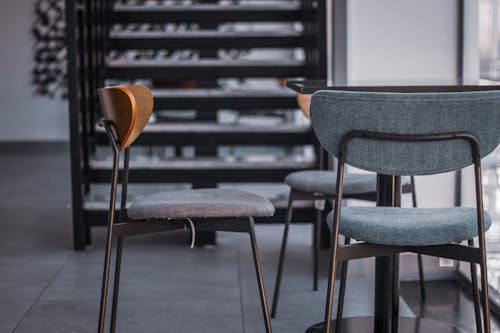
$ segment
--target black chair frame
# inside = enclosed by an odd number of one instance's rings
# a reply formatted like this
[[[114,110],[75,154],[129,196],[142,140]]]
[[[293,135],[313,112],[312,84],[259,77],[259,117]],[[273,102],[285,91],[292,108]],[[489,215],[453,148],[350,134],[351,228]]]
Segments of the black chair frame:
[[[186,219],[151,220],[129,223],[126,214],[126,203],[129,168],[130,146],[124,150],[123,170],[121,174],[122,181],[120,211],[118,222],[115,222],[116,195],[118,186],[120,157],[120,148],[110,122],[103,120],[99,125],[104,127],[113,150],[113,163],[109,212],[107,224],[108,228],[105,252],[105,258],[100,307],[98,333],[103,333],[105,329],[105,316],[111,265],[112,241],[117,238],[115,269],[112,302],[110,332],[115,332],[116,328],[122,252],[124,237],[143,234],[176,230],[185,228]],[[260,257],[256,241],[254,226],[254,221],[252,217],[239,218],[197,219],[192,219],[195,229],[206,231],[220,231],[244,233],[249,233],[259,290],[262,310],[267,333],[272,332],[264,286]]]
[[[457,133],[422,135],[405,135],[355,130],[347,133],[342,138],[339,145],[338,169],[333,221],[331,238],[332,242],[329,263],[329,275],[324,326],[324,333],[332,333],[332,316],[336,268],[337,262],[341,262],[341,276],[337,317],[335,324],[335,333],[341,332],[342,314],[346,281],[346,264],[348,260],[375,257],[385,257],[392,256],[393,260],[397,254],[409,252],[469,262],[472,282],[472,291],[475,312],[477,332],[483,332],[490,333],[490,317],[485,240],[485,236],[481,172],[481,162],[479,141],[473,134],[461,132]],[[408,142],[422,142],[456,140],[464,140],[470,143],[474,168],[479,247],[475,247],[473,239],[468,239],[468,245],[455,244],[420,246],[394,246],[365,243],[349,244],[349,238],[344,245],[338,245],[340,217],[343,187],[343,181],[348,141],[357,138],[372,140],[378,140]],[[477,279],[476,264],[480,265],[483,316],[481,321],[480,298]],[[393,308],[393,313],[397,323],[398,310]],[[392,288],[393,292],[400,289]]]

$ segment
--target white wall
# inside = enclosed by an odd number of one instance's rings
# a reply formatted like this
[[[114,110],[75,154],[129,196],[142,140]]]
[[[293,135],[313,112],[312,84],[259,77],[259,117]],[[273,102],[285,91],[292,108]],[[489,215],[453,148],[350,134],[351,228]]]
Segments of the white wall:
[[[380,83],[412,81],[427,81],[457,78],[458,31],[457,0],[346,0],[347,4],[346,43],[346,77],[349,82]],[[416,179],[418,206],[423,207],[445,207],[454,205],[454,174],[420,177]],[[476,78],[479,69],[477,39],[477,0],[470,0],[465,3],[466,17],[465,22],[464,55],[463,71],[466,78]],[[434,279],[447,278],[453,275],[453,269],[438,268],[438,258],[427,257],[424,261],[426,279]],[[410,256],[401,261],[403,268],[402,279],[416,279],[416,261]],[[408,206],[408,197],[404,201]]]
[[[464,37],[463,52],[464,56],[463,67],[463,75],[466,80],[474,80],[479,78],[480,66],[479,37],[479,0],[468,0],[464,2]]]
[[[69,139],[68,125],[67,102],[60,99],[51,99],[34,95],[34,87],[30,84],[33,52],[32,47],[33,39],[30,32],[31,26],[35,17],[34,10],[35,0],[17,0],[4,3],[0,12],[0,72],[0,141],[65,141]]]
[[[379,0],[375,1],[365,0],[348,0],[347,45],[347,57],[348,61],[347,74],[349,80],[400,80],[421,78],[426,79],[433,79],[452,78],[456,77],[457,60],[457,0]]]
[[[453,0],[347,0],[347,78],[348,82],[381,83],[412,81],[429,81],[445,79],[453,79],[457,77],[458,28],[457,1]],[[417,178],[417,191],[419,206],[452,206],[454,202],[454,174],[421,177]]]

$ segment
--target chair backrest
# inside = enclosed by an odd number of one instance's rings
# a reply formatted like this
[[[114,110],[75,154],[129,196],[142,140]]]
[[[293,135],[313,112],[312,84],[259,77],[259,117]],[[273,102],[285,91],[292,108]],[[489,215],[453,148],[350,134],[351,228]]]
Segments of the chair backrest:
[[[336,91],[319,91],[313,95],[311,105],[311,118],[314,131],[321,145],[335,156],[339,156],[340,141],[345,134],[354,130],[407,135],[448,134],[458,132],[465,132],[473,135],[479,140],[481,158],[494,150],[500,140],[500,91],[469,92],[459,93],[387,93]],[[432,174],[460,169],[473,163],[472,153],[470,144],[463,140],[421,142],[391,141],[357,138],[349,141],[345,158],[347,164],[363,169],[390,175],[417,175]]]
[[[130,85],[126,86],[112,86],[98,89],[102,111],[105,119],[111,123],[120,150],[123,150],[133,143],[140,134],[148,122],[153,110],[153,97],[151,91],[146,87],[142,85]]]

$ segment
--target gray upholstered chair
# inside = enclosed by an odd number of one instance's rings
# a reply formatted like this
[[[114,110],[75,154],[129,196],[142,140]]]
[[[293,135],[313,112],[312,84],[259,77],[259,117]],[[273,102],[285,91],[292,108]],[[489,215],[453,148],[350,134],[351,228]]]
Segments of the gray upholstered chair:
[[[126,205],[130,149],[129,147],[141,133],[150,118],[153,108],[153,98],[151,92],[144,86],[135,85],[131,86],[121,86],[99,89],[99,95],[104,116],[102,124],[105,128],[114,153],[108,227],[100,310],[98,332],[103,333],[110,271],[112,243],[115,238],[117,243],[113,298],[110,331],[114,332],[116,328],[118,298],[123,240],[125,236],[181,229],[187,224],[192,228],[193,236],[195,230],[223,231],[248,233],[250,238],[266,332],[271,333],[271,328],[259,255],[254,232],[254,217],[268,217],[274,215],[274,207],[267,199],[256,194],[240,191],[220,189],[204,189],[172,191],[150,195],[132,203],[126,212]],[[120,166],[120,155],[124,154],[122,176],[120,215],[115,219],[116,198]]]
[[[285,182],[290,188],[287,211],[285,221],[277,272],[274,289],[271,311],[271,317],[275,318],[278,304],[284,265],[289,230],[292,219],[294,202],[301,200],[313,200],[330,201],[335,198],[336,181],[337,177],[336,172],[328,170],[305,170],[291,173],[285,177]],[[343,199],[354,199],[372,201],[376,201],[377,193],[377,180],[375,174],[346,173],[344,183]],[[316,291],[318,287],[319,256],[320,248],[319,242],[322,219],[322,215],[321,210],[316,209],[316,216],[313,226],[313,290]],[[413,207],[417,206],[414,177],[403,177],[402,190],[403,193],[411,193]],[[422,256],[417,254],[421,297],[425,300],[425,287],[423,271]],[[349,238],[345,241],[349,244]]]
[[[470,262],[477,331],[490,333],[485,231],[491,226],[491,218],[483,211],[481,175],[481,159],[493,151],[500,141],[500,91],[452,93],[417,93],[413,94],[319,91],[312,97],[311,114],[313,129],[321,145],[338,159],[338,169],[334,210],[329,214],[327,219],[332,231],[332,243],[324,332],[331,333],[332,327],[331,322],[335,276],[337,263],[353,259],[411,252]],[[342,207],[342,196],[344,188],[344,170],[346,164],[362,169],[395,177],[405,175],[427,175],[457,170],[473,164],[475,172],[476,208],[457,207],[432,209],[387,207]],[[480,300],[477,283],[476,264],[480,265],[483,296],[482,302],[483,318],[481,323]],[[344,265],[342,265],[340,292],[338,309],[342,309],[346,283]],[[339,234],[361,242],[349,245],[338,245]],[[337,311],[336,332],[341,328],[342,312]],[[480,246],[474,247],[474,239],[478,236]]]

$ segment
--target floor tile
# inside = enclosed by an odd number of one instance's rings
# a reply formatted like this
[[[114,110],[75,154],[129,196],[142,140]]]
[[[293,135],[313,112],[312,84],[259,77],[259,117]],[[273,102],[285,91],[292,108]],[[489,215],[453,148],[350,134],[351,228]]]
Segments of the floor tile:
[[[106,233],[104,228],[93,228],[93,247],[86,252],[72,252],[71,203],[68,148],[62,149],[44,151],[35,149],[28,152],[2,150],[0,169],[0,218],[2,222],[0,237],[0,333],[10,333],[17,325],[16,333],[83,333],[96,331],[104,249]],[[247,234],[218,233],[218,247],[188,249],[189,231],[180,231],[129,238],[125,240],[118,326],[119,332],[155,332],[262,333],[264,328],[250,242]],[[320,263],[320,291],[312,292],[311,225],[293,224],[291,229],[277,318],[272,322],[275,333],[304,332],[306,327],[323,319],[328,251],[322,251]],[[469,296],[453,281],[428,282],[428,299],[421,304],[417,283],[402,283],[402,313],[452,322],[472,331],[474,326],[473,307]],[[373,311],[373,281],[360,279],[373,276],[373,260],[361,260],[350,264],[345,316],[370,315]],[[257,225],[256,229],[269,305],[271,301],[283,227],[279,225]],[[404,268],[411,277],[415,267],[413,257],[410,266]],[[494,332],[499,332],[497,322],[493,320]]]
[[[29,310],[30,306],[29,302],[21,301],[17,301],[11,300],[9,301],[0,301],[0,333],[11,333]]]

